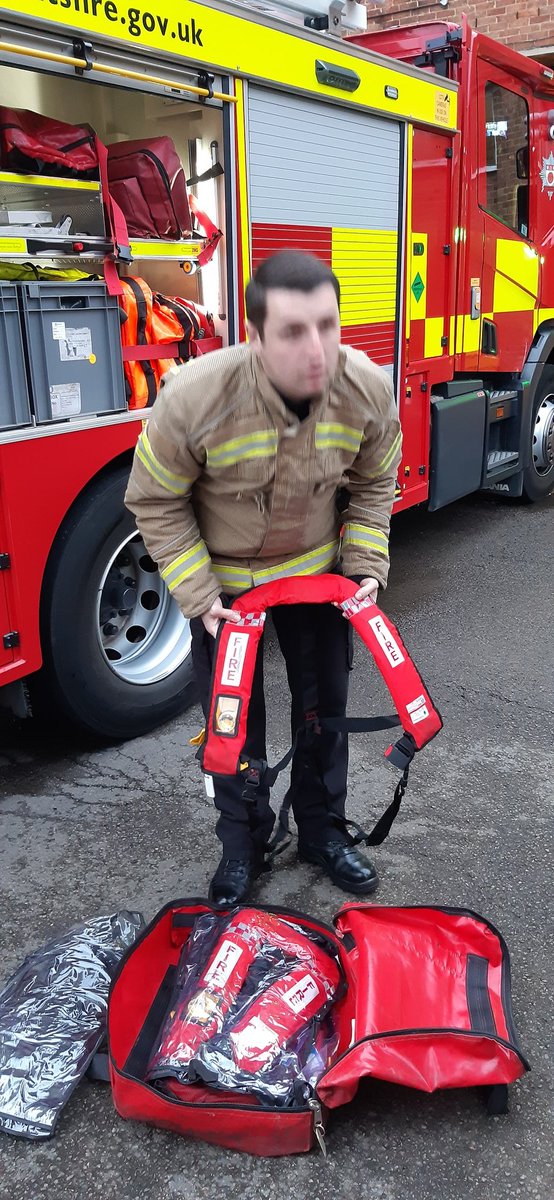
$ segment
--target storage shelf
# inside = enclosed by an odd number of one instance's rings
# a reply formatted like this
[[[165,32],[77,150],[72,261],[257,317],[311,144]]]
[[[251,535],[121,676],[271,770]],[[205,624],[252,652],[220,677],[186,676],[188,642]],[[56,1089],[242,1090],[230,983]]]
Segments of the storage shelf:
[[[16,237],[0,237],[0,260],[14,260],[71,258],[81,260],[85,258],[102,260],[108,255],[113,254],[113,246],[104,239],[87,238],[78,235],[72,236],[65,236],[58,239],[51,237],[42,237],[35,235],[28,238]],[[80,245],[84,248],[80,250],[75,249],[75,245]]]
[[[33,188],[74,190],[94,192],[98,193],[100,189],[100,183],[96,181],[87,181],[55,176],[18,174],[19,173],[0,171],[0,184],[6,184],[26,189]]]
[[[132,258],[147,258],[151,260],[157,260],[174,259],[179,261],[188,261],[194,264],[205,246],[201,239],[187,240],[176,242],[151,239],[139,240],[130,239],[130,246]]]
[[[5,236],[0,236],[0,259],[26,259],[40,256],[45,257],[69,259],[116,257],[114,250],[100,234],[99,220],[103,226],[100,182],[75,180],[43,175],[24,175],[13,172],[0,171],[0,209],[13,210],[56,208],[58,217],[69,213],[77,226],[80,222],[87,233],[75,228],[69,234],[51,235],[45,226],[44,233],[34,231],[26,236],[19,227],[17,233],[10,237],[6,228]],[[172,260],[187,265],[191,274],[198,269],[198,259],[207,242],[201,237],[191,237],[178,241],[155,239],[133,239],[129,242],[132,259],[156,261]],[[81,193],[81,199],[71,204],[69,193]],[[83,250],[78,251],[73,248],[74,243],[83,243]]]
[[[118,261],[113,243],[103,239],[70,234],[58,238],[51,236],[34,234],[28,237],[0,237],[0,260],[25,260],[37,258],[68,259],[77,260],[90,259],[100,261],[108,257]],[[174,261],[180,264],[187,263],[191,274],[198,269],[198,258],[204,248],[203,240],[175,242],[152,241],[131,241],[130,248],[132,260],[165,261]],[[75,246],[83,246],[77,250]]]

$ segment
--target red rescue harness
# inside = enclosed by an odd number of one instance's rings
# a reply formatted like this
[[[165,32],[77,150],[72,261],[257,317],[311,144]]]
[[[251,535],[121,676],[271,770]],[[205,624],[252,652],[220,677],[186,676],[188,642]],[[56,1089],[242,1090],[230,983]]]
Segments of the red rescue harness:
[[[258,648],[262,636],[267,609],[281,604],[334,603],[340,607],[369,650],[391,694],[398,716],[367,719],[328,718],[322,713],[306,715],[321,728],[347,732],[371,731],[402,725],[403,735],[384,752],[389,762],[403,772],[394,801],[370,835],[363,834],[358,840],[377,845],[387,836],[406,788],[409,765],[415,753],[428,743],[442,728],[442,720],[394,624],[371,600],[355,601],[357,583],[337,575],[323,574],[318,576],[286,578],[255,588],[235,599],[231,607],[242,614],[240,623],[222,622],[218,634],[209,716],[205,742],[199,755],[203,769],[207,774],[230,775],[240,772],[245,780],[245,799],[252,799],[262,778],[271,786],[279,772],[291,759],[294,748],[273,768],[244,756],[249,704]]]

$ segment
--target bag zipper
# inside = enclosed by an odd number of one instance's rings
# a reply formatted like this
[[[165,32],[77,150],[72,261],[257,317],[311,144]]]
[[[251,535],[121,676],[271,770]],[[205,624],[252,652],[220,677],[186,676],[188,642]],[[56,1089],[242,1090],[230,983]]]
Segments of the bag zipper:
[[[445,1026],[441,1027],[419,1027],[381,1031],[376,1034],[369,1034],[355,1041],[341,1054],[336,1058],[319,1079],[317,1088],[335,1068],[339,1062],[343,1061],[352,1051],[366,1044],[385,1039],[435,1035],[454,1035],[458,1037],[482,1038],[491,1041],[504,1047],[514,1053],[526,1071],[531,1069],[530,1065],[516,1045],[497,1034],[491,1034],[484,1032]]]
[[[318,1099],[314,1097],[308,1101],[308,1106],[313,1115],[313,1123],[314,1133],[320,1149],[324,1157],[327,1158],[327,1148],[325,1136],[325,1130],[322,1118],[322,1108]]]

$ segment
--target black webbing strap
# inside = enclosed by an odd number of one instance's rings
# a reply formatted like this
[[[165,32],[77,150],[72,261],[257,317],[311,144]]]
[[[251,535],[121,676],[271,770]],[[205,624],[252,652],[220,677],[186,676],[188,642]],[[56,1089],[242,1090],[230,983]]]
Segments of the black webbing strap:
[[[224,174],[223,166],[218,162],[212,166],[201,174],[195,175],[186,180],[187,186],[193,186],[199,183],[205,182],[218,177]]]
[[[407,789],[409,768],[406,768],[395,789],[393,800],[369,833],[356,822],[336,813],[330,813],[339,826],[351,837],[351,844],[371,846],[381,845],[388,835],[400,808],[402,800]],[[293,792],[291,788],[284,799],[279,812],[277,829],[269,844],[267,856],[271,859],[285,850],[292,840],[289,822],[289,815],[293,800]]]
[[[286,768],[291,761],[297,747],[300,736],[305,732],[313,728],[313,721],[307,721],[297,729],[290,748],[278,763],[271,767],[264,760],[250,759],[242,766],[244,785],[242,798],[248,802],[255,802],[258,788],[262,782],[269,787],[273,786],[282,770]]]
[[[292,744],[286,754],[272,768],[263,760],[250,760],[243,764],[244,778],[243,799],[248,803],[255,803],[261,782],[269,787],[273,786],[279,774],[291,761],[302,735],[307,733],[318,734],[322,729],[332,732],[374,732],[398,727],[402,724],[397,714],[372,718],[320,717],[315,713],[310,713],[308,718],[296,731]],[[330,812],[337,824],[350,836],[352,845],[377,846],[385,840],[399,811],[408,783],[409,766],[416,749],[415,744],[409,735],[403,734],[389,756],[389,761],[404,771],[395,789],[393,800],[369,833],[354,821],[347,819],[341,814]],[[284,799],[279,812],[277,829],[269,843],[267,856],[270,860],[285,850],[292,840],[289,820],[295,789],[291,786]]]
[[[402,723],[397,714],[372,718],[324,717],[318,719],[320,727],[330,732],[356,733],[361,732],[375,732],[392,728],[401,727]]]
[[[372,718],[348,718],[344,717],[322,718],[314,714],[297,729],[290,748],[278,763],[271,767],[264,760],[250,760],[244,770],[245,790],[242,797],[247,800],[255,800],[254,792],[262,781],[270,788],[274,785],[280,772],[286,768],[293,758],[300,736],[307,732],[318,732],[321,728],[331,732],[355,733],[360,732],[375,732],[400,727],[401,722],[397,714]]]
[[[406,767],[395,789],[393,800],[369,834],[365,834],[361,831],[362,836],[355,839],[355,844],[361,842],[368,846],[380,845],[386,838],[397,815],[408,784],[409,767]]]

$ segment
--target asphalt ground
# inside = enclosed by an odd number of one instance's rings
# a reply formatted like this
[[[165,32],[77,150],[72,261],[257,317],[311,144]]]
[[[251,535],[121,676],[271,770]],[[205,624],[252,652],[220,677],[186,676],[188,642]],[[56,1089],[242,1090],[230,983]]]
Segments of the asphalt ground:
[[[417,510],[393,521],[391,581],[382,603],[401,631],[445,720],[444,732],[417,758],[405,804],[388,841],[374,855],[382,877],[376,902],[395,905],[444,904],[471,908],[489,918],[503,933],[511,950],[514,1011],[522,1048],[533,1070],[511,1088],[509,1114],[488,1118],[477,1090],[425,1094],[369,1080],[362,1083],[355,1101],[330,1115],[327,1160],[316,1150],[298,1157],[262,1159],[187,1140],[161,1130],[123,1121],[115,1114],[107,1086],[84,1081],[73,1095],[50,1142],[30,1143],[0,1134],[0,1200],[137,1200],[212,1200],[216,1198],[336,1200],[552,1200],[554,1193],[552,1034],[552,905],[554,658],[552,629],[554,501],[533,509],[478,495],[433,515]],[[47,733],[34,723],[3,720],[0,730],[0,987],[29,951],[84,918],[123,909],[140,910],[149,920],[168,899],[204,895],[218,856],[212,814],[188,740],[200,726],[197,707],[154,734],[117,747],[97,747],[63,729]],[[257,900],[296,907],[328,921],[346,898],[315,867],[298,864],[293,845],[257,887]],[[362,823],[379,814],[390,798],[395,779],[381,757],[387,735],[351,739],[350,814]],[[266,653],[271,753],[279,756],[287,746],[286,684],[275,641],[270,635]],[[360,643],[352,679],[350,712],[360,715],[390,706]]]

